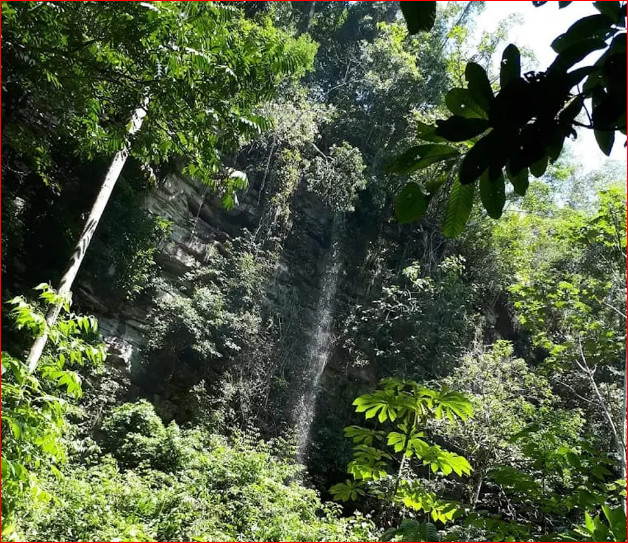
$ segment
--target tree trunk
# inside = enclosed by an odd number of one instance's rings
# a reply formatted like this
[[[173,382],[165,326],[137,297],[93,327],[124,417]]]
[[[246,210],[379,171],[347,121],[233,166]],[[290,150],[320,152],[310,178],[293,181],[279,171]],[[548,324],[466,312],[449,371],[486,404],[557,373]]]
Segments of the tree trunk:
[[[99,193],[93,205],[88,218],[61,281],[57,292],[64,298],[68,297],[90,242],[129,154],[129,143],[127,142],[124,148],[116,153],[109,168]],[[47,341],[50,328],[55,324],[63,304],[58,302],[48,309],[46,316],[46,326],[43,334],[36,339],[29,353],[27,360],[29,370],[32,374],[36,369]],[[146,109],[149,99],[145,99],[144,105],[137,108],[133,114],[130,127],[127,135],[133,135],[139,131],[146,113]]]
[[[305,29],[306,33],[310,29],[313,19],[315,12],[316,5],[316,1],[312,1],[310,7],[306,23],[306,27]]]
[[[623,418],[622,425],[623,441],[621,455],[622,466],[621,469],[622,479],[626,480],[627,476],[627,454],[628,438],[627,440],[628,423],[627,419],[628,413],[628,366],[627,368],[628,358],[624,352],[623,360],[624,366],[624,384],[623,407]],[[624,514],[627,515],[628,497],[623,500],[623,506]]]

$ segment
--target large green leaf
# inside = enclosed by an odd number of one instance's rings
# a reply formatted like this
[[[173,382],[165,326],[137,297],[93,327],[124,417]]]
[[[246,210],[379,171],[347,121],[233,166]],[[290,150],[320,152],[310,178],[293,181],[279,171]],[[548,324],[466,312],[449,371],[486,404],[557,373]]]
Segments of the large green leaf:
[[[427,208],[427,201],[419,185],[411,181],[405,186],[397,197],[395,203],[395,214],[400,223],[410,223],[419,220],[424,214]]]
[[[483,205],[489,216],[494,219],[498,219],[501,217],[505,203],[505,184],[503,176],[501,176],[495,180],[491,180],[487,170],[481,177],[479,185],[480,189],[480,197]]]
[[[595,37],[576,42],[571,45],[559,54],[548,70],[564,72],[582,60],[594,51],[606,48],[606,41],[602,38]]]
[[[437,120],[437,128],[435,132],[438,136],[441,136],[452,142],[460,142],[468,140],[478,136],[490,128],[490,124],[488,120],[480,118],[470,118],[454,115],[446,120]]]
[[[387,165],[387,171],[400,174],[407,174],[441,161],[452,159],[459,155],[459,151],[449,145],[437,144],[425,144],[412,147],[400,155],[393,158]]]
[[[473,415],[473,409],[470,400],[463,394],[459,392],[451,390],[444,386],[434,397],[434,403],[436,407],[435,415],[440,419],[444,415],[452,421],[454,415],[463,420]]]
[[[626,539],[627,523],[626,514],[621,506],[613,509],[606,505],[602,505],[602,510],[609,524],[610,529],[613,534],[615,541],[622,541]]]
[[[602,152],[608,156],[610,156],[613,146],[615,138],[615,134],[614,131],[608,131],[594,130],[594,134],[599,147]]]
[[[535,162],[530,166],[530,173],[536,177],[539,178],[544,174],[546,170],[548,165],[549,157],[544,155],[542,158]]]
[[[487,118],[487,113],[475,102],[468,89],[458,88],[454,88],[448,92],[445,98],[445,102],[447,106],[452,113],[463,117],[474,118]]]
[[[345,501],[356,500],[359,496],[363,496],[365,492],[362,487],[364,485],[361,481],[347,480],[345,482],[336,484],[329,489],[335,500]]]
[[[374,439],[381,440],[385,433],[381,431],[377,431],[354,425],[345,428],[344,431],[345,436],[352,439],[354,443],[363,443],[367,445],[372,445]]]
[[[621,2],[617,1],[605,0],[603,1],[598,1],[594,2],[594,5],[599,12],[613,20],[616,23],[620,21],[621,6]]]
[[[417,135],[419,139],[431,142],[440,143],[446,143],[448,140],[439,136],[435,133],[437,126],[427,124],[420,121],[414,121],[417,126]]]
[[[461,163],[460,168],[459,177],[461,184],[466,185],[473,183],[477,179],[488,169],[494,156],[495,140],[495,132],[491,132],[478,141],[467,153]]]
[[[462,185],[457,178],[453,184],[448,201],[444,219],[443,232],[446,237],[452,238],[457,236],[463,231],[472,210],[474,194],[474,184]]]
[[[420,31],[430,31],[434,25],[436,16],[436,1],[403,1],[399,3],[410,34],[414,34]]]
[[[508,84],[513,81],[520,78],[521,65],[521,61],[519,49],[514,44],[509,44],[503,52],[500,68],[500,85],[502,89]]]
[[[528,180],[529,173],[527,168],[524,168],[516,174],[511,173],[509,166],[507,169],[507,175],[509,180],[513,186],[515,193],[523,197],[526,193],[529,185],[529,178]]]
[[[468,88],[474,101],[485,111],[488,112],[494,96],[492,90],[486,71],[479,64],[472,62],[467,64],[465,71],[465,77],[468,83]]]
[[[613,21],[610,17],[602,14],[598,14],[582,18],[575,23],[563,34],[559,36],[553,41],[551,45],[555,52],[559,54],[564,52],[576,44],[591,39],[605,39],[612,30],[611,26]]]
[[[402,542],[435,542],[439,541],[438,532],[435,525],[429,522],[421,522],[411,519],[404,519],[394,535],[400,536]]]
[[[388,420],[395,421],[399,413],[399,407],[395,404],[397,396],[391,391],[383,390],[378,390],[371,394],[366,394],[361,396],[354,400],[353,404],[356,408],[356,413],[364,413],[366,420],[377,416],[380,423]]]

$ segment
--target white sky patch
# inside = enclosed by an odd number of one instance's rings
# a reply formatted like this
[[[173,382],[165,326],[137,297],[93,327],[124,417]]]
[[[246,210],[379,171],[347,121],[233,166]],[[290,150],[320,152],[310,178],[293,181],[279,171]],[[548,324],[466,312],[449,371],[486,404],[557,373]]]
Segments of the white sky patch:
[[[538,70],[544,70],[552,63],[556,56],[550,45],[555,38],[566,31],[577,19],[597,13],[591,2],[574,2],[564,9],[558,10],[558,2],[550,2],[538,8],[534,7],[531,1],[490,1],[485,4],[484,10],[477,18],[477,31],[493,32],[497,29],[499,22],[513,13],[519,13],[523,20],[523,24],[513,27],[510,32],[509,41],[521,47],[525,47],[533,51],[538,60]],[[577,140],[570,145],[573,153],[579,160],[585,170],[597,169],[607,161],[612,159],[626,161],[625,137],[617,132],[610,159],[600,151],[591,130],[579,129]]]

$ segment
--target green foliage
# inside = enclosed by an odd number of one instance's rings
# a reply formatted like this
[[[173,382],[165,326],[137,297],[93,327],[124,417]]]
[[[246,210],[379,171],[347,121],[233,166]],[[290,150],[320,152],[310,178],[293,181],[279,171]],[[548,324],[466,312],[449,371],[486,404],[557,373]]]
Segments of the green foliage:
[[[308,189],[320,196],[326,204],[335,211],[353,211],[358,192],[365,187],[366,181],[363,175],[365,167],[360,150],[344,142],[339,145],[332,145],[329,151],[329,155],[319,155],[314,157],[306,174]]]
[[[282,79],[301,77],[312,63],[315,47],[307,36],[295,38],[273,26],[270,16],[261,16],[257,23],[247,19],[241,10],[219,4],[168,5],[143,3],[105,6],[82,4],[69,8],[61,4],[42,4],[33,11],[18,3],[3,2],[3,44],[7,58],[3,98],[19,101],[19,95],[27,95],[28,109],[53,122],[53,130],[47,130],[51,123],[30,123],[18,111],[3,131],[7,146],[27,164],[28,168],[50,184],[62,184],[52,149],[61,141],[88,159],[117,151],[125,145],[128,119],[133,111],[148,99],[148,113],[141,131],[134,139],[130,153],[143,164],[157,166],[182,156],[185,170],[191,176],[211,186],[220,188],[227,206],[234,202],[235,192],[246,184],[246,179],[223,172],[220,154],[237,149],[241,138],[259,134],[269,123],[254,112],[256,106],[273,94]],[[144,36],[139,41],[131,36]]]
[[[622,426],[623,406],[621,390],[624,367],[625,309],[625,232],[622,228],[625,212],[625,190],[610,187],[598,194],[594,206],[577,211],[555,204],[548,185],[535,181],[517,210],[491,226],[489,233],[489,265],[483,277],[502,285],[512,303],[512,314],[529,334],[530,348],[519,333],[517,349],[529,362],[514,358],[512,345],[496,342],[490,351],[479,348],[444,383],[470,395],[476,415],[465,424],[445,429],[447,438],[474,464],[470,494],[478,512],[465,521],[474,529],[501,540],[562,539],[560,535],[548,534],[548,526],[578,526],[586,510],[591,519],[602,512],[602,507],[618,508],[624,498],[616,490],[622,486],[622,439],[616,430]],[[486,517],[485,509],[495,516],[494,504],[500,502],[493,485],[506,495],[513,509],[501,512],[499,519]],[[464,243],[482,243],[483,233]],[[562,182],[573,183],[568,172]]]
[[[384,533],[382,537],[382,541],[396,541],[415,542],[419,541],[426,542],[435,542],[440,541],[436,527],[434,524],[427,522],[420,522],[410,519],[404,519],[401,523],[399,528],[391,528]]]
[[[565,541],[626,541],[626,515],[623,509],[619,507],[612,509],[607,506],[602,506],[605,522],[602,519],[601,514],[594,517],[585,512],[585,521],[584,525],[577,528],[572,532],[563,535]]]
[[[457,180],[451,189],[444,225],[445,236],[453,237],[459,235],[468,220],[473,200],[471,191],[466,198],[461,197],[462,187],[472,187],[479,178],[482,204],[491,218],[500,218],[505,202],[504,178],[508,178],[517,193],[525,195],[527,171],[540,178],[545,172],[549,163],[556,161],[560,155],[566,138],[571,135],[576,136],[575,126],[583,126],[594,130],[600,149],[608,156],[613,146],[616,130],[626,135],[626,84],[625,69],[626,61],[625,2],[595,3],[600,14],[581,18],[551,44],[558,57],[545,72],[521,74],[521,54],[512,43],[504,50],[500,67],[500,89],[495,95],[485,69],[475,62],[468,62],[465,70],[466,88],[455,88],[446,95],[445,103],[453,116],[419,132],[419,138],[430,142],[435,137],[451,142],[466,142],[459,165]],[[407,152],[391,162],[391,168],[398,174],[428,166],[420,157],[407,161]],[[410,2],[404,13],[411,32],[418,30],[419,14],[409,10],[422,3]],[[571,70],[573,66],[593,52],[601,49],[605,51],[594,64]],[[575,119],[590,98],[592,105],[589,125],[584,125]],[[421,215],[418,207],[415,218]],[[439,190],[439,185],[428,196]],[[512,104],[519,104],[513,111]]]
[[[148,191],[155,187],[136,181],[132,183],[126,179],[121,179],[117,184],[115,192],[106,209],[91,250],[86,255],[85,267],[94,278],[95,287],[101,296],[114,296],[123,301],[131,300],[141,293],[153,283],[157,275],[158,269],[155,258],[161,245],[170,235],[172,228],[172,222],[145,209],[145,201]]]
[[[447,476],[454,473],[459,477],[468,476],[471,472],[471,466],[465,458],[427,441],[432,422],[446,419],[453,423],[459,420],[464,421],[473,413],[471,404],[465,396],[446,387],[434,391],[415,382],[392,378],[383,379],[376,392],[359,396],[353,403],[357,413],[363,413],[366,420],[377,418],[381,431],[353,425],[345,429],[345,435],[353,440],[353,460],[348,464],[347,471],[353,478],[333,486],[331,491],[335,498],[343,501],[356,500],[367,495],[374,496],[388,505],[411,511],[421,512],[435,522],[447,523],[456,516],[458,509],[455,503],[439,499],[434,493],[429,491],[419,477],[422,469],[427,469],[429,473]],[[418,528],[426,530],[432,525],[403,524],[386,532],[389,539],[399,534],[404,542],[410,532],[415,533]],[[397,467],[397,476],[389,475],[393,467]]]
[[[41,477],[60,473],[58,468],[65,460],[65,447],[62,439],[66,432],[65,415],[74,399],[82,395],[81,379],[75,368],[88,364],[97,367],[103,364],[106,353],[104,346],[97,339],[97,324],[94,318],[71,314],[69,301],[65,300],[61,317],[49,332],[51,340],[34,375],[30,373],[24,361],[6,352],[2,352],[2,474],[3,494],[2,507],[3,523],[2,538],[14,538],[19,519],[16,510],[30,503],[47,504],[55,492],[41,484]],[[33,338],[43,333],[47,326],[40,306],[18,296],[8,303],[12,305],[11,316],[15,327]],[[55,303],[59,297],[49,285],[43,284],[37,287],[44,308]]]
[[[176,408],[177,418],[184,420],[212,421],[225,430],[231,425],[247,425],[254,421],[261,425],[271,414],[265,409],[274,381],[271,377],[277,359],[272,353],[274,334],[273,320],[264,312],[264,286],[272,276],[277,256],[272,250],[265,250],[250,236],[243,236],[220,246],[209,246],[205,265],[194,266],[178,283],[159,282],[159,298],[149,314],[150,329],[147,346],[140,353],[140,362],[135,369],[137,378],[146,389],[165,395]],[[211,409],[200,409],[194,394],[200,394]]]
[[[369,274],[381,274],[381,290],[372,295],[372,299],[355,307],[347,320],[343,331],[344,347],[355,361],[356,366],[370,365],[381,375],[393,374],[408,378],[439,377],[455,366],[463,346],[471,339],[470,334],[474,324],[473,311],[474,287],[465,281],[467,268],[464,259],[457,255],[448,256],[438,261],[422,260],[421,264],[413,259],[405,262],[399,267],[393,255],[377,252],[386,247],[375,247],[369,260],[382,259],[382,269],[367,269]],[[420,238],[415,242],[421,251],[416,255],[433,255],[433,247],[420,245],[424,238]],[[390,257],[390,264],[383,259]]]
[[[176,469],[165,473],[155,469],[150,460],[139,469],[120,470],[114,459],[107,455],[91,466],[74,466],[59,480],[51,478],[46,483],[56,487],[57,500],[47,506],[34,507],[25,518],[24,526],[25,540],[57,540],[195,541],[227,540],[232,541],[323,541],[327,540],[352,541],[375,540],[376,534],[373,524],[362,516],[341,517],[338,506],[322,502],[316,493],[298,482],[302,468],[286,458],[287,442],[262,442],[254,434],[237,436],[232,440],[195,430],[181,431],[179,445],[187,461]],[[138,437],[132,421],[137,420],[145,432],[154,432],[161,423],[148,403],[142,402],[118,407],[110,416],[108,426],[129,443]],[[130,433],[123,437],[127,423]]]
[[[103,449],[111,453],[118,461],[121,467],[128,468],[134,468],[140,465],[147,465],[155,469],[167,471],[173,471],[180,467],[185,460],[180,442],[180,432],[178,426],[173,422],[166,428],[160,418],[155,414],[154,409],[146,400],[134,403],[127,403],[115,408],[104,418],[101,430],[103,434]]]

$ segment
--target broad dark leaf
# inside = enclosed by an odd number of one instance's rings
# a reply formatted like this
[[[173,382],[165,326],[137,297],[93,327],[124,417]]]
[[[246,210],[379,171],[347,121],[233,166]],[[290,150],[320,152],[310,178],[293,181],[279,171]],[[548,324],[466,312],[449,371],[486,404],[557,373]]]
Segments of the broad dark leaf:
[[[615,138],[615,134],[614,131],[608,131],[594,130],[595,137],[599,147],[602,152],[608,156],[610,156],[613,146]]]
[[[612,19],[607,16],[602,14],[598,14],[582,18],[575,23],[563,34],[559,36],[553,41],[551,45],[555,52],[559,54],[564,52],[571,47],[578,43],[592,39],[604,39],[612,30]]]
[[[586,66],[574,70],[568,73],[568,77],[569,81],[572,86],[578,85],[582,80],[585,77],[591,74],[596,68],[592,66]]]
[[[530,173],[538,178],[542,176],[545,172],[547,168],[548,164],[549,158],[548,156],[543,156],[537,161],[530,165]]]
[[[452,186],[448,201],[444,219],[443,232],[446,237],[451,238],[458,236],[463,230],[469,218],[473,205],[475,184],[462,185],[456,178]]]
[[[437,127],[436,126],[427,124],[420,121],[416,121],[417,129],[417,135],[419,139],[431,142],[442,143],[446,143],[448,140],[439,136],[437,136],[435,132]]]
[[[392,159],[387,165],[387,171],[391,173],[407,174],[435,163],[457,157],[459,153],[456,149],[450,146],[441,144],[425,144],[410,148],[400,155]]]
[[[461,88],[454,88],[448,92],[445,98],[445,103],[451,112],[456,115],[469,118],[486,118],[487,116],[486,112],[474,101],[469,90]]]
[[[521,61],[519,49],[514,44],[509,44],[504,51],[502,57],[500,68],[500,85],[502,89],[508,84],[513,81],[520,78],[521,65]]]
[[[395,203],[395,214],[400,223],[410,223],[419,220],[424,214],[427,208],[427,201],[418,184],[411,182],[405,186],[397,197]]]
[[[520,170],[516,175],[511,173],[509,166],[507,169],[507,174],[508,178],[512,185],[515,193],[523,197],[526,193],[529,185],[528,175],[529,177],[528,169],[526,168]]]
[[[606,41],[602,38],[591,38],[575,43],[560,53],[550,67],[549,70],[559,71],[564,72],[582,60],[594,51],[606,48]]]
[[[562,9],[566,7],[573,2],[569,1],[560,1],[558,2],[559,6],[559,9]]]
[[[485,119],[475,118],[468,118],[455,115],[445,120],[437,120],[437,124],[436,135],[443,137],[452,142],[457,142],[466,141],[480,135],[490,127],[489,121]]]
[[[564,145],[564,140],[568,133],[567,129],[561,125],[556,125],[547,137],[546,146],[546,152],[548,159],[554,162],[557,160],[561,153]]]
[[[607,16],[615,22],[619,22],[620,18],[621,7],[621,3],[618,1],[598,1],[593,3],[598,11],[602,14]]]
[[[464,185],[471,184],[480,177],[481,174],[488,169],[492,159],[494,139],[494,131],[478,141],[467,153],[461,163],[459,175],[460,183]]]
[[[494,219],[498,219],[501,217],[505,203],[505,182],[503,176],[500,176],[497,180],[492,181],[486,171],[480,178],[480,197],[483,205],[489,216]]]
[[[488,112],[494,97],[492,89],[486,71],[477,63],[471,62],[467,64],[465,71],[465,77],[468,83],[468,88],[474,101],[485,111]]]
[[[626,103],[625,94],[621,95],[606,93],[599,89],[598,92],[594,92],[592,102],[593,107],[592,112],[592,118],[595,129],[600,130],[612,130],[619,129],[626,126]]]
[[[410,34],[414,34],[420,31],[430,31],[434,25],[436,16],[436,1],[403,1],[399,3]]]

